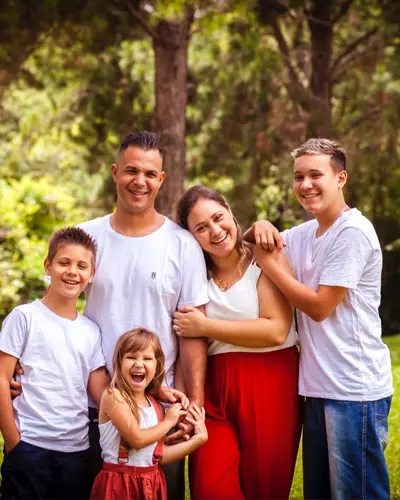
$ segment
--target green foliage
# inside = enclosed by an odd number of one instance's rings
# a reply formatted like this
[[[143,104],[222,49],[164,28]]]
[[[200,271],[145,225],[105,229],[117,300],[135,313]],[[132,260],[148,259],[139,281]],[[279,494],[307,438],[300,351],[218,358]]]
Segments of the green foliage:
[[[84,220],[84,214],[82,209],[76,206],[76,201],[69,189],[51,184],[47,178],[35,179],[29,176],[23,176],[20,180],[0,181],[0,242],[0,317],[5,315],[14,307],[20,303],[34,300],[44,289],[44,274],[42,262],[46,256],[48,239],[53,231],[66,225],[72,225]]]

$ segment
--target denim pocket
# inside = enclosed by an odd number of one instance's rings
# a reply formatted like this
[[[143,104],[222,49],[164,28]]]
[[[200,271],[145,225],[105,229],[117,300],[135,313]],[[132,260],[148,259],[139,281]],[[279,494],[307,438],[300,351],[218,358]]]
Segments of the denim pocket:
[[[382,448],[384,451],[388,443],[388,417],[390,409],[392,397],[388,397],[374,402],[374,416],[375,428],[378,436],[381,443]]]
[[[10,452],[6,452],[5,455],[5,456],[9,457],[13,456],[13,455],[18,449],[19,448],[20,448],[22,442],[21,439],[20,440],[17,444],[18,445],[14,446]]]

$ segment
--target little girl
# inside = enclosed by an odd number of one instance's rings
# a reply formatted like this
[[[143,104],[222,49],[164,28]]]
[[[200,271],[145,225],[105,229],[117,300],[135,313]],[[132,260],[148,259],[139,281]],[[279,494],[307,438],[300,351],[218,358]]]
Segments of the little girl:
[[[122,335],[117,342],[113,357],[114,374],[108,389],[103,393],[99,413],[100,443],[104,462],[102,471],[97,475],[92,489],[91,500],[144,499],[167,500],[165,477],[158,464],[166,464],[180,460],[207,441],[207,432],[205,424],[205,411],[195,406],[187,413],[180,403],[173,404],[164,415],[163,406],[149,394],[160,388],[165,375],[164,368],[165,358],[158,337],[144,328],[136,328]],[[194,435],[187,441],[168,446],[163,444],[163,437],[184,417],[194,426]]]

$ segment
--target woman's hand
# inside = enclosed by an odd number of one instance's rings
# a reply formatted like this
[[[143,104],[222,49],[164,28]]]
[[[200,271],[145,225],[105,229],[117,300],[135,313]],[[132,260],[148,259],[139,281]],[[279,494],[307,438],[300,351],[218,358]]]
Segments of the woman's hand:
[[[207,429],[205,423],[205,416],[206,418],[205,410],[202,406],[201,410],[197,405],[195,405],[189,409],[189,412],[186,418],[187,421],[193,425],[194,429],[194,435],[192,439],[197,439],[204,444],[208,438],[208,434]]]
[[[201,337],[206,336],[206,328],[207,318],[199,309],[192,307],[183,307],[178,309],[173,315],[173,329],[178,336],[187,337]]]

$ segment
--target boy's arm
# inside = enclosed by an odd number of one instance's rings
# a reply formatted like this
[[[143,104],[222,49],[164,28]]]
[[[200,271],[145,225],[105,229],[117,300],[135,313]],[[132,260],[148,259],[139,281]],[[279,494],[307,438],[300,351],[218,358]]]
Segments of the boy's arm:
[[[20,434],[16,425],[13,413],[13,409],[10,391],[10,382],[13,376],[15,367],[17,362],[17,358],[2,351],[0,351],[0,430],[4,439],[6,450],[8,453],[17,445],[20,440]]]
[[[243,236],[243,239],[251,243],[255,243],[260,246],[266,250],[272,251],[276,248],[281,249],[286,246],[286,243],[282,240],[282,236],[278,230],[273,224],[268,221],[261,220],[254,223],[250,228],[246,230]]]
[[[266,251],[257,246],[254,249],[254,256],[257,262],[263,271],[288,299],[292,305],[296,307],[316,322],[320,322],[330,316],[344,297],[348,288],[340,286],[332,286],[318,285],[317,291],[303,284],[290,275],[285,272],[278,263],[276,251],[272,252]]]
[[[99,408],[102,395],[105,390],[109,384],[110,380],[108,373],[104,366],[93,371],[89,374],[87,391],[92,398],[96,404],[97,408]]]
[[[123,438],[135,449],[141,449],[164,438],[171,428],[175,426],[179,418],[187,414],[179,403],[172,405],[169,409],[163,421],[152,427],[144,429],[140,429],[139,423],[132,413],[131,409],[118,390],[107,390],[102,394],[100,410],[108,416]]]

